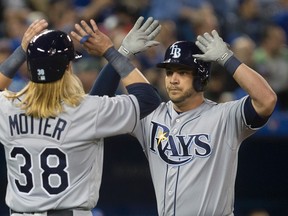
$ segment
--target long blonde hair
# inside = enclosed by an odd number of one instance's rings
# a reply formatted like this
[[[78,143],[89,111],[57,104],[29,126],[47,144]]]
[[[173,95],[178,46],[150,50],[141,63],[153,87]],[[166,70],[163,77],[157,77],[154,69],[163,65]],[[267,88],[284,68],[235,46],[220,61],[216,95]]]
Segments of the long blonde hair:
[[[76,75],[71,72],[71,65],[65,72],[62,78],[54,82],[48,83],[35,83],[30,81],[22,90],[16,93],[9,92],[6,95],[7,98],[13,99],[17,99],[22,97],[18,105],[22,109],[26,111],[26,115],[30,115],[37,118],[41,118],[56,117],[60,113],[65,111],[63,106],[64,104],[75,107],[80,104],[85,94],[82,83]]]

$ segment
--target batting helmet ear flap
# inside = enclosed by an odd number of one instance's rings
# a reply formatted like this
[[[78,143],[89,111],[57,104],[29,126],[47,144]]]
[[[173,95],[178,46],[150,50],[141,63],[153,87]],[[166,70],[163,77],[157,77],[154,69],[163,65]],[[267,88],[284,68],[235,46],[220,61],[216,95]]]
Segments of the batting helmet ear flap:
[[[203,80],[200,76],[194,76],[193,82],[193,86],[195,90],[195,91],[200,92],[205,90],[208,83],[208,78]]]
[[[204,88],[201,82],[201,78],[198,76],[194,76],[193,82],[193,86],[195,90],[195,91],[200,92],[204,90]]]
[[[194,59],[195,63],[197,62],[196,72],[194,72],[193,82],[193,86],[195,90],[195,91],[200,92],[205,90],[207,85],[209,81],[211,69],[211,63],[200,61]]]

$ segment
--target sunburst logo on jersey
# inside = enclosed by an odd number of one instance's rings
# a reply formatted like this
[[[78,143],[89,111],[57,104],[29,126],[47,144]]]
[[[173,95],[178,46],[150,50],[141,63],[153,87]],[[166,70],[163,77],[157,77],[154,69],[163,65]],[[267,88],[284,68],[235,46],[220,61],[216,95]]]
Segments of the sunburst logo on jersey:
[[[158,141],[157,145],[158,145],[163,141],[167,141],[168,139],[166,136],[167,132],[164,133],[159,131],[158,136]]]

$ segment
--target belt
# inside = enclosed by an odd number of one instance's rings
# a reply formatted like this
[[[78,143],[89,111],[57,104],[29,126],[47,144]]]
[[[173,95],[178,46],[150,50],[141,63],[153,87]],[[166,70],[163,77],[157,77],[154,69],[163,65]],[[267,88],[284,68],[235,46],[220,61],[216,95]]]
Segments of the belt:
[[[50,210],[46,211],[47,215],[48,216],[73,216],[73,210]],[[18,212],[11,209],[10,211],[12,216],[12,214],[22,214],[26,213],[27,214],[32,214],[41,213],[39,212]]]

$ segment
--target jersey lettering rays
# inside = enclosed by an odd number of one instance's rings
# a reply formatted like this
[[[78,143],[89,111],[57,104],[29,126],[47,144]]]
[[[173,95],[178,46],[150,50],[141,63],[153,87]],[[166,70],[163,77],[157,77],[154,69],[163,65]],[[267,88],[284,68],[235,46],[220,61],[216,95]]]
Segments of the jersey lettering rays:
[[[162,160],[169,164],[173,165],[180,166],[192,160],[196,157],[208,157],[211,153],[211,145],[210,140],[208,134],[196,134],[178,135],[174,135],[170,133],[170,129],[166,126],[152,121],[152,130],[150,146],[150,150],[155,153],[159,152],[158,153]]]

